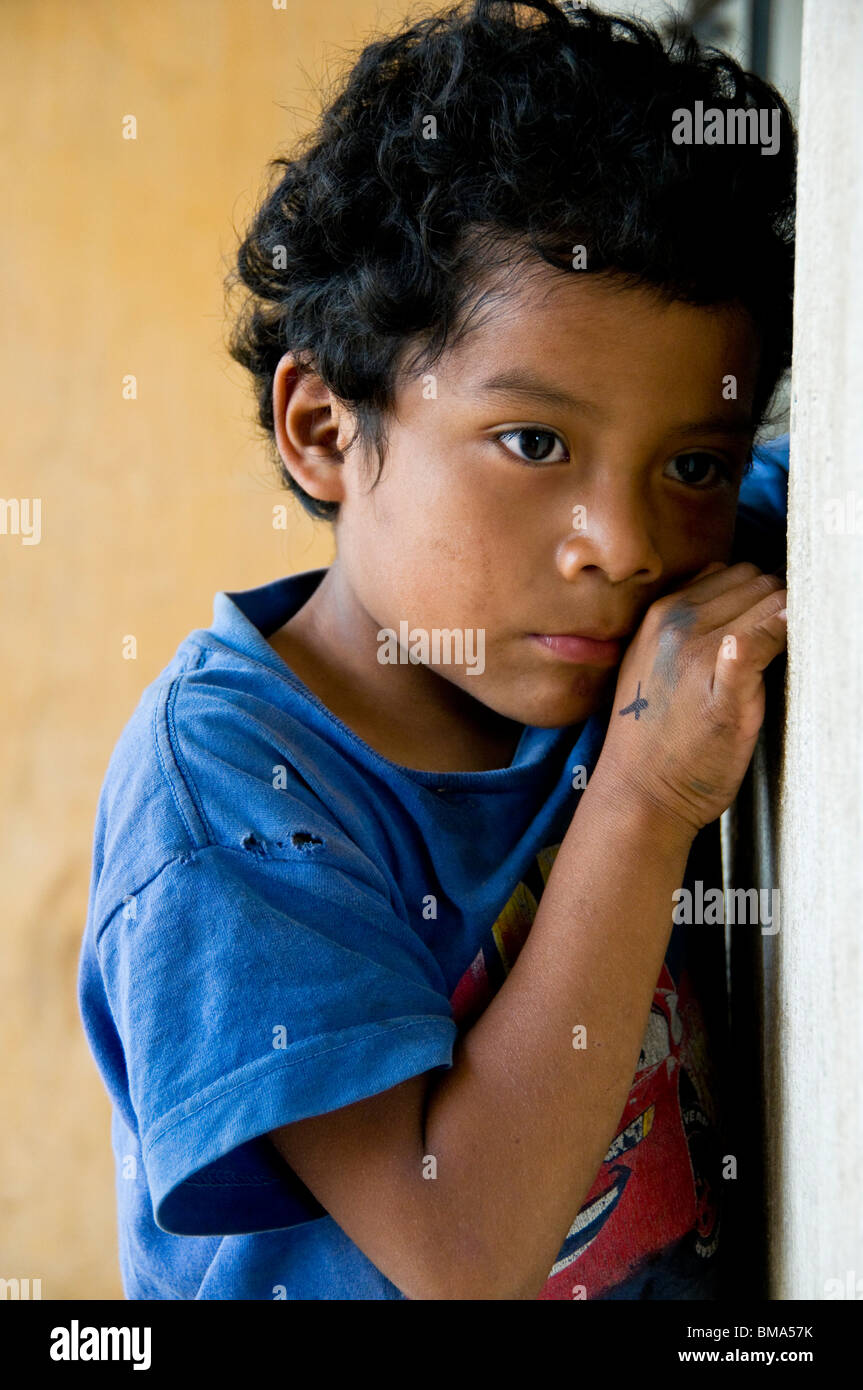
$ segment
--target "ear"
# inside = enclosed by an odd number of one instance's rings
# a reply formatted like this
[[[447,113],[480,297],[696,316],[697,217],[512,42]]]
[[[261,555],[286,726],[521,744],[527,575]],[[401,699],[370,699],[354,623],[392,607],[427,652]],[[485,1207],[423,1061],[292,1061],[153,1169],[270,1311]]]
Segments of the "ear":
[[[340,502],[344,499],[343,446],[349,437],[347,412],[316,373],[299,369],[292,353],[286,353],[280,360],[275,371],[273,385],[273,412],[276,443],[285,467],[306,493],[319,500]]]

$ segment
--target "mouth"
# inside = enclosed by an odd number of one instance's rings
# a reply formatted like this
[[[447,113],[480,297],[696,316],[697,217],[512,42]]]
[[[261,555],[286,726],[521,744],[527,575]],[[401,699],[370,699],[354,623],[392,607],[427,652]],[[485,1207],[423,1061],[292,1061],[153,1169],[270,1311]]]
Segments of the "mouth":
[[[598,637],[581,634],[535,634],[528,634],[532,640],[544,647],[561,660],[584,665],[607,666],[615,665],[621,660],[624,648],[632,633],[625,633],[618,636]]]

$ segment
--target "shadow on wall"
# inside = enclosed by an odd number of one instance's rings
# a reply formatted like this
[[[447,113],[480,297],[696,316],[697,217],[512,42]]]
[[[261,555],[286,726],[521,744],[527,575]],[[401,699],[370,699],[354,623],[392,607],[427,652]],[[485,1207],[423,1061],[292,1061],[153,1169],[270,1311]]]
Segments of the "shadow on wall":
[[[777,1107],[779,1054],[775,1027],[777,1016],[777,968],[780,930],[760,930],[745,921],[725,927],[729,990],[730,1042],[728,1063],[731,1146],[737,1163],[729,1243],[733,1246],[732,1267],[741,1271],[737,1298],[768,1299],[768,1231],[781,1224],[782,1174],[772,1169],[767,1183],[767,1135],[782,1121]],[[753,757],[735,801],[726,814],[723,841],[723,865],[725,888],[770,890],[778,888],[777,838],[777,806],[784,754],[787,653],[771,662],[764,673],[766,696],[765,717]],[[771,1166],[776,1164],[776,1150],[771,1147]]]

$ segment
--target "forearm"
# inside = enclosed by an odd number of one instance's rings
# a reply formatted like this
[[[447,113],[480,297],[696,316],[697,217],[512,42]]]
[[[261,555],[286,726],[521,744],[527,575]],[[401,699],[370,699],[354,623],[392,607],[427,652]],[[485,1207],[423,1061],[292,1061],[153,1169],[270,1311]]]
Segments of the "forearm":
[[[437,1180],[426,1185],[427,1203],[436,1230],[455,1233],[449,1264],[455,1298],[534,1298],[542,1288],[572,1222],[593,1183],[626,1104],[672,925],[672,894],[682,881],[693,835],[639,804],[618,804],[614,784],[596,768],[553,864],[530,934],[510,974],[482,1016],[457,1044],[453,1067],[432,1082],[426,1096],[423,1148],[437,1159]],[[573,1046],[575,1027],[585,1028],[585,1047]]]

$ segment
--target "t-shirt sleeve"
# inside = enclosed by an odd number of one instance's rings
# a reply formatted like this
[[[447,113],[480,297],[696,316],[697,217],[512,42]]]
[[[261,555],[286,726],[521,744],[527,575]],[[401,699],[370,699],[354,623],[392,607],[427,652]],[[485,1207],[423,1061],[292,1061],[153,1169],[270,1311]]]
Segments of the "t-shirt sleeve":
[[[751,468],[744,474],[739,493],[732,562],[749,560],[768,573],[785,568],[787,550],[787,501],[789,466],[789,438],[787,434],[753,450]]]
[[[364,1099],[429,1069],[451,1065],[456,1030],[439,965],[415,928],[401,916],[374,874],[345,868],[312,845],[267,848],[267,854],[212,844],[175,857],[111,916],[98,937],[98,954],[105,991],[125,1058],[130,1100],[138,1121],[141,1153],[156,1223],[175,1234],[227,1234],[279,1229],[325,1213],[264,1136],[272,1128]]]

